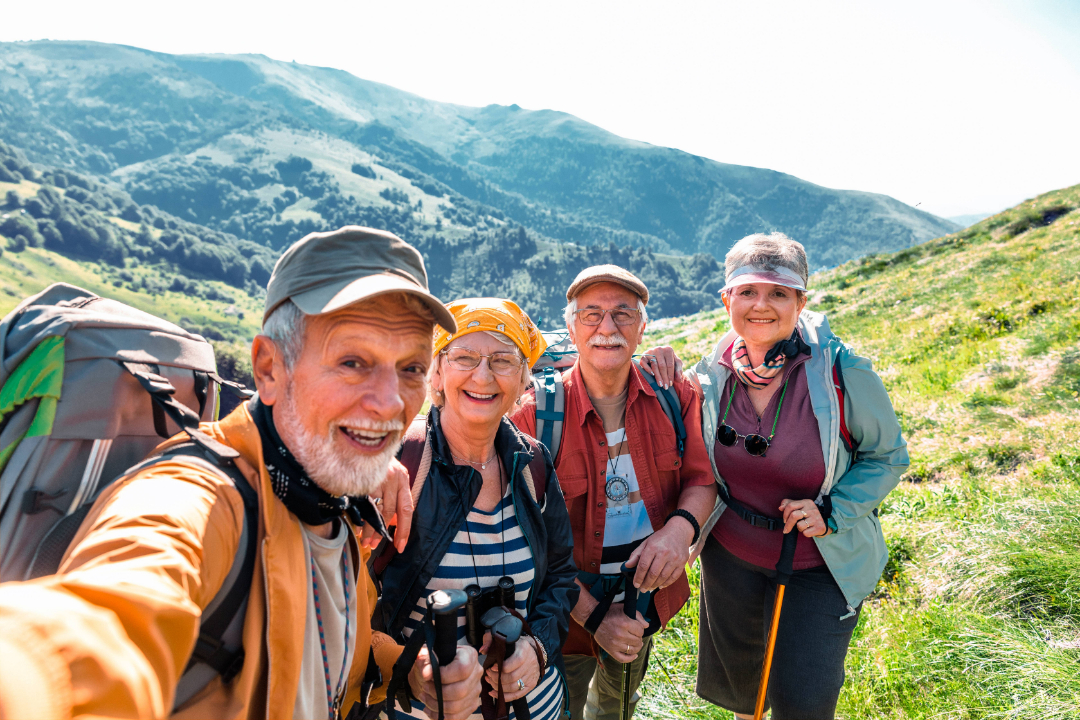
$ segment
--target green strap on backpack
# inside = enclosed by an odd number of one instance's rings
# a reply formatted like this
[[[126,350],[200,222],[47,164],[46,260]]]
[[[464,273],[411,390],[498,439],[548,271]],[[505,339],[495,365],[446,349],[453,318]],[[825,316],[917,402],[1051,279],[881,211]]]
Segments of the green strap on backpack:
[[[64,338],[55,336],[47,338],[37,345],[28,357],[22,361],[0,389],[0,423],[7,419],[18,407],[35,398],[39,399],[38,408],[25,433],[0,449],[0,472],[5,466],[13,451],[23,438],[45,436],[51,433],[56,414],[57,404],[60,399],[64,370]]]

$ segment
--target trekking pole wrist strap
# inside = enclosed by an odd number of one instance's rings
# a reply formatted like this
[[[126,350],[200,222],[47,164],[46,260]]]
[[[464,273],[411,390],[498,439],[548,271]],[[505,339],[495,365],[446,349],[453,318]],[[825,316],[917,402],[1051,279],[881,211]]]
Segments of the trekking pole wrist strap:
[[[694,534],[691,546],[696,545],[700,537],[701,533],[700,524],[690,511],[679,508],[669,514],[665,520],[665,524],[675,517],[681,517],[691,524]]]

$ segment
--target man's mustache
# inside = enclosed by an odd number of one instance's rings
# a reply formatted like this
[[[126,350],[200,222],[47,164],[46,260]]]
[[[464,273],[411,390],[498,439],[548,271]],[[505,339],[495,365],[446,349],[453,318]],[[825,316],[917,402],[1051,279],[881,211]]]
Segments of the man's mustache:
[[[587,343],[588,346],[620,346],[627,347],[628,343],[622,335],[617,333],[613,335],[604,335],[598,334],[591,337]]]

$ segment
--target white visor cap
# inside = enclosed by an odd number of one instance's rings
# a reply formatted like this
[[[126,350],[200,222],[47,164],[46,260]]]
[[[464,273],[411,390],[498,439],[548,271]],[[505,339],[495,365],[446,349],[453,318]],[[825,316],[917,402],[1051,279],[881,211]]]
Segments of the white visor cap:
[[[746,265],[735,269],[728,277],[725,285],[719,292],[725,292],[742,285],[758,283],[768,283],[796,289],[802,291],[806,290],[805,284],[799,274],[789,268],[778,266],[768,269],[762,266]]]

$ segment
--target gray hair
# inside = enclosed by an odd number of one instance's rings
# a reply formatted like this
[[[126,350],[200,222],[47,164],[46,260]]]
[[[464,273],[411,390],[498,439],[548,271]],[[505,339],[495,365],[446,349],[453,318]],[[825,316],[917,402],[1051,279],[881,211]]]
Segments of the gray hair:
[[[262,334],[270,338],[281,349],[286,370],[292,370],[301,353],[308,316],[289,298],[274,309],[263,324]],[[399,292],[377,297],[387,297],[403,306],[403,309],[419,316],[431,323],[435,324],[435,316],[431,309],[419,298],[409,293]]]
[[[275,308],[263,324],[262,333],[271,339],[281,349],[286,369],[292,370],[301,352],[307,317],[290,298]]]
[[[743,266],[750,265],[761,267],[767,270],[773,270],[778,267],[784,267],[797,273],[802,279],[805,287],[808,281],[808,264],[804,246],[780,232],[774,232],[769,234],[759,233],[747,236],[738,241],[728,252],[725,259],[725,274],[728,279],[734,271]]]
[[[567,305],[564,310],[564,321],[567,328],[571,329],[574,316],[578,308],[576,296]],[[643,323],[648,323],[648,315],[645,305],[639,297],[637,304],[637,309],[639,312]]]

